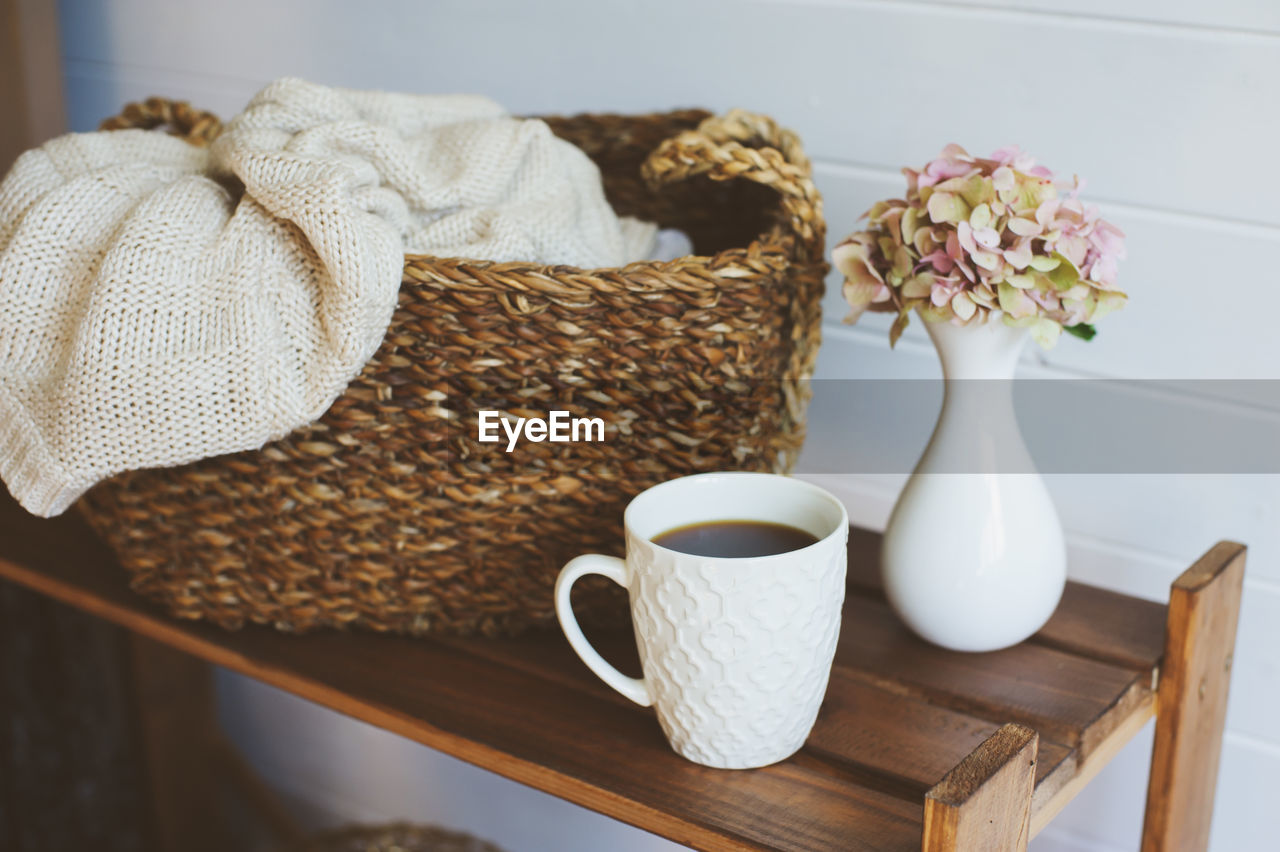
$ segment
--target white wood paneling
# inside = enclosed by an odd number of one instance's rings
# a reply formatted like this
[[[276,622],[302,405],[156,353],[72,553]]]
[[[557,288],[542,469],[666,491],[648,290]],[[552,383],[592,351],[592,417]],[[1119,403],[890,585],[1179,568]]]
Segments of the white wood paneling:
[[[1280,170],[1268,167],[1280,129],[1280,54],[1274,38],[1178,28],[1120,28],[1082,16],[1055,23],[932,3],[832,5],[725,0],[651,0],[645,3],[554,0],[538,3],[384,0],[354,8],[340,0],[200,3],[145,0],[63,0],[66,58],[263,82],[289,73],[337,84],[422,91],[484,91],[517,111],[640,110],[684,104],[741,105],[771,113],[804,133],[812,153],[826,159],[892,168],[924,161],[953,139],[980,151],[1017,141],[1054,167],[1087,175],[1098,198],[1280,225]]]
[[[1029,852],[1132,852],[1121,847],[1117,847],[1096,839],[1081,836],[1057,824],[1050,826],[1032,840],[1028,847]]]
[[[900,3],[943,4],[1010,13],[1035,14],[1057,17],[1086,17],[1099,21],[1113,21],[1119,23],[1181,25],[1215,30],[1230,29],[1253,32],[1280,33],[1280,5],[1266,0],[1219,0],[1209,3],[1198,0],[832,0],[854,6],[861,4],[881,2]]]
[[[157,95],[188,101],[199,108],[211,111],[223,117],[234,115],[248,100],[259,87],[258,83],[214,78],[201,74],[130,68],[116,69],[104,63],[68,60],[64,71],[67,90],[67,106],[71,129],[75,131],[94,131],[101,120],[119,113],[124,104]]]
[[[1228,734],[1223,748],[1210,842],[1211,852],[1264,852],[1276,847],[1274,817],[1280,809],[1280,748]]]
[[[1280,587],[1248,583],[1245,590],[1239,624],[1227,718],[1228,730],[1234,734],[1245,736],[1280,750],[1280,734],[1276,729],[1277,709],[1280,705],[1280,662],[1277,658],[1276,630],[1280,622]],[[1280,790],[1280,774],[1263,781]]]

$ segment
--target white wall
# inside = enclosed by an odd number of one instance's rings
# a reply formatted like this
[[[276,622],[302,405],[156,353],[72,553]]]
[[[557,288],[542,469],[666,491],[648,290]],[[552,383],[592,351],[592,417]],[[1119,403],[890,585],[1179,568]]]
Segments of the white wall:
[[[1280,133],[1280,4],[1270,0],[814,0],[452,2],[301,0],[61,0],[67,93],[72,127],[86,130],[125,101],[153,94],[177,95],[224,114],[234,113],[262,83],[286,73],[353,87],[484,92],[517,112],[638,111],[683,105],[744,106],[771,114],[802,133],[814,158],[833,236],[845,234],[872,200],[902,192],[900,165],[921,163],[953,139],[979,152],[1016,141],[1052,166],[1089,177],[1088,194],[1131,235],[1121,278],[1133,301],[1088,345],[1069,338],[1050,354],[1028,356],[1027,375],[1139,378],[1280,378],[1280,338],[1274,334],[1275,258],[1280,239],[1280,172],[1273,156]],[[1079,579],[1162,600],[1175,574],[1217,538],[1245,540],[1251,552],[1213,837],[1214,852],[1274,849],[1271,820],[1280,803],[1280,738],[1273,724],[1280,693],[1280,478],[1273,476],[1061,476],[1050,480],[1072,543],[1072,573]],[[222,692],[229,724],[271,780],[348,818],[413,815],[472,829],[519,850],[663,849],[669,844],[248,682],[227,676]],[[1147,731],[1032,846],[1039,851],[1136,849],[1150,746]],[[832,288],[820,370],[823,377],[933,376],[936,362],[917,326],[891,354],[879,317],[846,329],[836,288]],[[845,476],[834,482],[858,523],[883,526],[901,476]],[[818,397],[807,462],[816,469],[837,469],[853,451],[841,443],[841,412]],[[1223,405],[1210,384],[1186,405]]]

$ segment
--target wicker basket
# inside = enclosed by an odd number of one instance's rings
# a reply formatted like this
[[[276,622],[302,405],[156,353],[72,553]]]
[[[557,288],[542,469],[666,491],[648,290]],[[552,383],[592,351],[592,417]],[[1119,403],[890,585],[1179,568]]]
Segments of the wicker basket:
[[[420,826],[403,823],[376,827],[354,826],[322,832],[288,847],[287,852],[504,852],[497,846],[464,833],[451,831],[434,826]]]
[[[232,629],[249,620],[292,631],[347,625],[409,633],[507,633],[553,618],[553,578],[566,559],[581,552],[621,550],[621,511],[631,496],[654,484],[683,474],[724,469],[786,471],[802,446],[804,408],[819,339],[824,223],[807,159],[796,136],[767,118],[739,111],[717,118],[690,110],[643,116],[594,115],[547,119],[554,132],[580,146],[601,168],[608,198],[619,214],[638,216],[689,233],[700,256],[597,270],[407,256],[399,305],[381,349],[321,420],[261,449],[174,468],[132,472],[100,484],[81,501],[82,510],[131,575],[133,588],[183,618],[206,619]],[[516,451],[474,440],[476,406],[523,414],[564,408],[606,420],[605,443],[524,444]],[[207,144],[220,130],[218,119],[180,104],[156,99],[133,105],[103,127],[169,127],[196,144]],[[587,618],[618,604],[616,590],[601,582],[574,598]]]

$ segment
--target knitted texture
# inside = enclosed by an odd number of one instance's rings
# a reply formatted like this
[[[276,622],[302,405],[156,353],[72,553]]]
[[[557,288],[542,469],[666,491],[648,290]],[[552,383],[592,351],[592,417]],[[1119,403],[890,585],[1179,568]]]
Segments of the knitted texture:
[[[57,515],[93,484],[120,471],[180,464],[261,446],[319,418],[380,345],[395,307],[405,253],[612,267],[643,256],[653,240],[653,226],[618,219],[605,201],[597,168],[577,148],[553,136],[543,122],[512,119],[488,99],[456,96],[413,96],[340,90],[284,79],[265,88],[208,151],[161,134],[132,131],[67,135],[21,156],[0,187],[0,477],[23,506],[37,515]]]

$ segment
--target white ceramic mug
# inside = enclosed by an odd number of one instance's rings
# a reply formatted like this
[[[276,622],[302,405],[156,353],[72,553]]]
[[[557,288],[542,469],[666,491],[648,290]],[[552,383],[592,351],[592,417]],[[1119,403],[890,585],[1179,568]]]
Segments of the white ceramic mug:
[[[824,696],[838,636],[845,583],[848,517],[840,501],[817,486],[784,476],[754,473],[712,473],[683,477],[650,488],[633,499],[624,514],[627,559],[594,554],[577,557],[563,568],[556,584],[556,610],[571,646],[598,677],[636,703],[655,707],[660,724],[674,750],[694,762],[718,768],[753,768],[781,761],[801,748],[811,729]],[[585,639],[570,606],[570,588],[578,578],[591,573],[604,575],[629,590],[632,617],[644,678],[628,678],[603,659]],[[819,541],[800,549],[768,557],[720,558],[689,555],[655,544],[652,539],[676,527],[715,521],[760,521],[790,525],[813,534]]]

